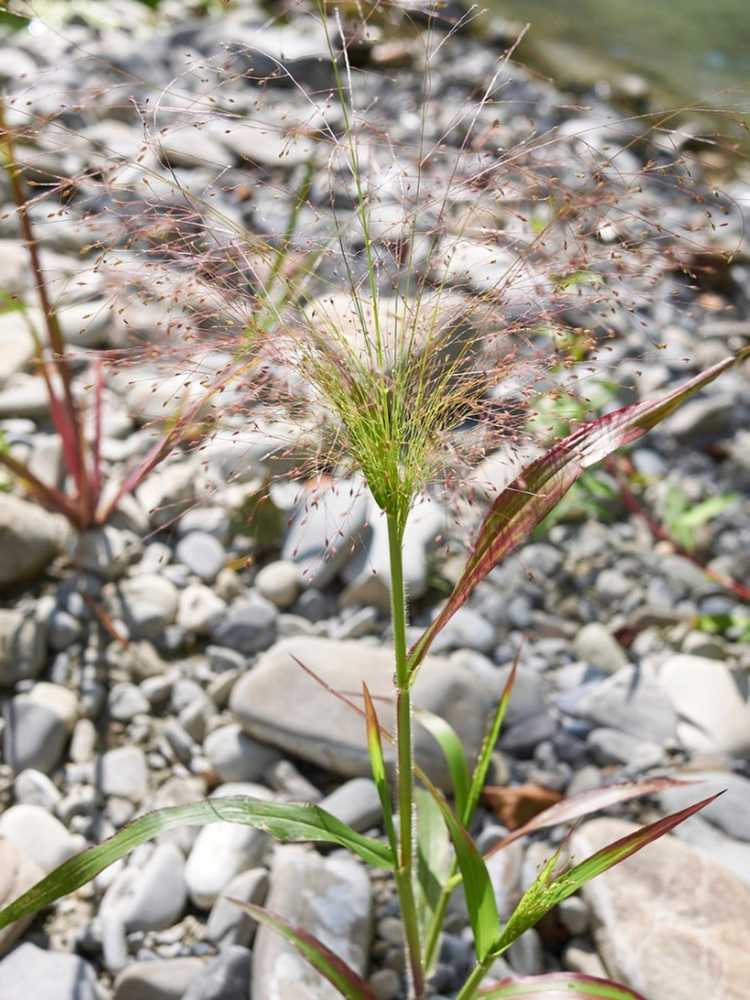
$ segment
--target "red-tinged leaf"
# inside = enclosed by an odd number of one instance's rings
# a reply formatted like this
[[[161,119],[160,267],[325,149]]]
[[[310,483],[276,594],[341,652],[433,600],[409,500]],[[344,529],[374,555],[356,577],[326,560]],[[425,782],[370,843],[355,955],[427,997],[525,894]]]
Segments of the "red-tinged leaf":
[[[507,978],[480,992],[477,997],[483,1000],[512,1000],[523,997],[536,998],[540,1000],[590,1000],[595,997],[604,1000],[647,1000],[643,995],[630,988],[605,979],[572,972],[560,972],[546,975]]]
[[[505,926],[495,954],[501,954],[528,929],[538,924],[547,912],[577,891],[585,884],[636,853],[714,801],[719,796],[713,795],[635,831],[606,846],[578,864],[555,875],[554,871],[558,858],[557,853],[545,865],[535,881],[526,891]]]
[[[660,399],[631,404],[580,426],[544,455],[528,465],[513,482],[500,493],[481,526],[477,540],[463,572],[442,610],[412,648],[408,657],[412,680],[436,636],[460,607],[465,603],[475,588],[501,560],[517,547],[558,503],[586,468],[602,460],[614,451],[636,441],[669,415],[691,396],[734,365],[750,356],[750,346],[679,386]]]
[[[382,745],[381,730],[374,704],[366,684],[362,684],[366,718],[368,750],[374,782],[378,792],[383,815],[384,824],[389,843],[395,857],[398,851],[398,844],[395,829],[392,804]]]
[[[233,903],[257,921],[270,927],[289,941],[312,966],[339,991],[346,1000],[376,1000],[375,995],[368,983],[337,955],[302,927],[295,927],[283,918],[257,905],[226,897]]]
[[[0,463],[10,470],[26,487],[29,493],[33,495],[47,508],[63,515],[74,525],[81,527],[80,511],[70,498],[57,488],[49,486],[41,480],[23,463],[4,451],[0,451]]]
[[[96,510],[101,492],[102,486],[101,451],[103,412],[102,411],[104,384],[104,369],[102,361],[98,359],[95,365],[94,400],[94,419],[93,438],[91,446],[91,453],[92,469],[90,477],[90,482],[92,495],[91,500],[93,509]]]
[[[668,833],[674,828],[713,802],[723,793],[719,792],[673,813],[633,832],[606,846],[564,874],[557,882],[564,883],[566,896],[593,878],[629,857],[654,841]],[[575,888],[568,891],[571,883],[576,883]]]
[[[80,494],[82,490],[82,460],[80,454],[80,441],[78,432],[75,422],[75,412],[71,412],[66,406],[64,402],[58,398],[48,371],[46,362],[40,360],[40,370],[46,386],[51,419],[57,433],[60,438],[65,466],[73,479]]]
[[[589,790],[563,800],[538,814],[521,827],[515,830],[491,848],[486,855],[486,858],[503,849],[516,840],[533,832],[561,824],[571,822],[615,804],[645,795],[655,794],[668,788],[686,786],[694,783],[666,777],[656,777],[637,782],[616,784]]]

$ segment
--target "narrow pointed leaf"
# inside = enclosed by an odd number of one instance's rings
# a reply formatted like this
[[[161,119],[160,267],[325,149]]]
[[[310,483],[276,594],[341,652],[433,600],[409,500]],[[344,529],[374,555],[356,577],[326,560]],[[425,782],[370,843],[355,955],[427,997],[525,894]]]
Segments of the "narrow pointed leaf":
[[[91,445],[91,457],[92,469],[90,477],[92,496],[91,500],[93,511],[97,507],[102,488],[102,475],[101,452],[103,412],[104,374],[103,362],[99,358],[95,364],[94,401],[94,422],[93,439]]]
[[[80,497],[86,493],[84,459],[81,450],[82,437],[77,422],[77,411],[69,411],[62,400],[58,399],[48,378],[46,381],[51,419],[61,443],[65,466],[75,483]]]
[[[360,834],[316,805],[300,805],[259,800],[248,797],[212,799],[151,812],[133,821],[104,843],[81,853],[62,864],[12,903],[0,910],[0,929],[22,917],[33,913],[83,885],[134,848],[164,831],[189,826],[201,826],[217,822],[229,822],[258,828],[283,841],[333,843],[350,850],[368,863],[383,868],[393,868],[393,855],[389,846]]]
[[[499,562],[520,544],[558,503],[586,468],[602,460],[614,451],[636,441],[669,415],[691,396],[740,361],[750,356],[750,346],[679,386],[660,399],[631,404],[580,426],[544,455],[527,466],[513,482],[500,493],[481,526],[477,540],[463,572],[442,610],[412,648],[408,656],[412,679],[436,636],[460,607],[465,603],[475,588]]]
[[[374,704],[366,684],[363,684],[363,690],[367,727],[368,750],[373,778],[379,795],[386,833],[388,840],[395,857],[397,849],[397,841],[393,816],[393,810],[381,739],[381,732]]]
[[[525,824],[512,832],[490,849],[485,856],[489,857],[516,840],[531,833],[564,823],[568,823],[590,814],[636,797],[657,793],[669,788],[685,786],[695,783],[667,777],[656,777],[637,782],[616,784],[589,790],[563,800],[551,806],[535,816]]]
[[[433,737],[440,746],[447,763],[451,779],[456,812],[459,817],[464,817],[468,801],[470,780],[468,764],[462,743],[458,735],[451,725],[439,716],[426,710],[417,710],[414,714],[415,718]]]
[[[582,862],[553,878],[553,871],[557,858],[557,854],[545,865],[535,881],[525,893],[504,928],[498,947],[498,953],[504,951],[527,930],[538,923],[546,913],[591,880],[632,855],[665,834],[716,799],[716,794],[637,830],[606,846]]]
[[[455,816],[441,792],[430,784],[428,791],[440,809],[455,849],[457,863],[460,870],[469,918],[473,933],[477,957],[480,962],[493,951],[500,937],[500,923],[493,889],[486,866],[470,835]]]
[[[417,816],[417,865],[416,892],[417,914],[423,941],[435,917],[445,885],[452,873],[454,857],[451,841],[441,810],[432,795],[423,789],[415,788],[415,797]]]
[[[542,1000],[590,1000],[595,997],[604,1000],[647,1000],[644,996],[632,989],[609,980],[573,972],[559,972],[552,974],[505,979],[478,994],[478,1000],[513,1000],[526,997]]]
[[[230,901],[257,921],[270,927],[289,941],[312,966],[339,991],[346,1000],[376,1000],[375,995],[368,983],[337,955],[311,934],[303,928],[293,926],[283,918],[260,906],[228,897]]]
[[[461,820],[465,826],[469,825],[472,819],[484,787],[493,751],[497,743],[515,682],[519,658],[519,653],[517,652],[509,675],[506,682],[495,712],[483,740],[477,759],[471,781],[466,807]]]

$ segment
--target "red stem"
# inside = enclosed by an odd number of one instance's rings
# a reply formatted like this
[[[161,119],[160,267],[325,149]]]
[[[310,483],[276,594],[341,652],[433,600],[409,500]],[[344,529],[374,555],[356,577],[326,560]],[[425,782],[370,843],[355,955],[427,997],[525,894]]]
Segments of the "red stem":
[[[35,285],[43,316],[54,364],[62,382],[67,422],[72,430],[71,439],[75,452],[70,470],[78,488],[82,521],[90,521],[93,516],[91,492],[85,466],[85,443],[82,425],[72,390],[70,367],[66,355],[65,341],[57,313],[50,299],[40,259],[38,246],[28,211],[28,202],[21,180],[21,168],[16,159],[12,130],[6,126],[3,104],[0,100],[0,136],[7,150],[7,160],[5,166],[18,216],[21,233],[28,252]],[[54,396],[49,379],[45,372],[45,381],[52,403]]]
[[[743,584],[713,569],[674,539],[668,531],[641,503],[631,488],[621,467],[625,466],[628,474],[632,475],[635,470],[628,460],[622,458],[619,462],[610,458],[605,464],[608,470],[616,480],[626,509],[642,519],[655,539],[668,542],[678,554],[699,568],[709,577],[743,601],[750,603],[750,587]]]

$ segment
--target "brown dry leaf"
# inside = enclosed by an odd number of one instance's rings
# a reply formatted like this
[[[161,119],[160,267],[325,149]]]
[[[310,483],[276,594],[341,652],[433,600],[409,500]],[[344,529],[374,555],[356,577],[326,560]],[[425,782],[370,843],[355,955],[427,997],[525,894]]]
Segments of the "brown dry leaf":
[[[522,826],[539,813],[561,801],[563,797],[561,793],[535,784],[525,784],[511,787],[495,786],[486,786],[483,795],[486,804],[490,806],[506,828],[514,830]]]

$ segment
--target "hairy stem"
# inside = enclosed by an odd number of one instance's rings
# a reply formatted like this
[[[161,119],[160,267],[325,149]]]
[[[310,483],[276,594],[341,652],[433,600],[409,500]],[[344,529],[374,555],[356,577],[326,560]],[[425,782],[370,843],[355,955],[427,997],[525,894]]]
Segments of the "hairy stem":
[[[397,766],[399,829],[399,853],[396,882],[400,901],[411,974],[413,995],[419,1000],[424,993],[424,979],[413,885],[413,765],[413,753],[411,729],[411,706],[408,673],[406,631],[407,620],[402,557],[403,528],[397,515],[388,513],[387,517],[391,579],[391,598],[396,670],[397,706]]]

